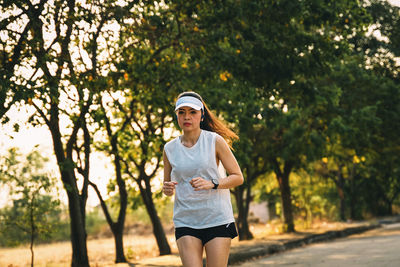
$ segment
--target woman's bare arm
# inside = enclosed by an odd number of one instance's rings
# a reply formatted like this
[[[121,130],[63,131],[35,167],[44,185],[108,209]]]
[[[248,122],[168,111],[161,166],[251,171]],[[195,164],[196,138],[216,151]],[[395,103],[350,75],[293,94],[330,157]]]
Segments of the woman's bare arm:
[[[221,136],[217,136],[216,141],[216,151],[217,157],[222,163],[224,167],[228,174],[228,176],[219,180],[219,184],[218,189],[227,189],[235,187],[243,184],[244,179],[240,168],[235,157],[226,142]]]
[[[172,182],[171,179],[171,172],[172,168],[170,163],[164,150],[163,155],[164,174],[163,191],[163,193],[168,196],[172,196],[174,194],[176,182]]]

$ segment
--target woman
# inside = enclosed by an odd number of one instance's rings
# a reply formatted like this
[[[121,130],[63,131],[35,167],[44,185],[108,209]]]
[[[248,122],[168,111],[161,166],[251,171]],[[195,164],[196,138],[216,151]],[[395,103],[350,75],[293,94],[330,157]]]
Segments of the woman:
[[[193,267],[202,266],[203,247],[206,253],[207,266],[212,267],[227,266],[231,241],[237,234],[232,208],[229,189],[242,184],[243,178],[240,168],[230,148],[233,140],[238,139],[237,135],[230,130],[210,112],[199,94],[192,92],[184,92],[178,96],[175,109],[179,126],[183,131],[182,135],[167,143],[164,148],[164,176],[163,193],[171,197],[175,192],[175,197],[173,221],[174,220],[176,241],[183,266]],[[220,162],[229,175],[222,178],[218,170]]]

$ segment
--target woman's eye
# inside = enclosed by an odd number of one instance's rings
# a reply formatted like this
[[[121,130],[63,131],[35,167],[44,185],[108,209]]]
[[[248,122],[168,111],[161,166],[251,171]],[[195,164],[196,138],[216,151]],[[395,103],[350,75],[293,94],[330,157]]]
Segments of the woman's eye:
[[[191,114],[196,114],[196,111],[191,111]]]

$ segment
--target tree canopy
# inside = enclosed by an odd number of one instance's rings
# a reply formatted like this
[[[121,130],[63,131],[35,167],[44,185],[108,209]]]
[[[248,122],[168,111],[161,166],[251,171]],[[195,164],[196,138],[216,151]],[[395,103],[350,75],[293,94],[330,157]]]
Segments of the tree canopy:
[[[245,177],[245,184],[232,190],[237,207],[240,240],[253,238],[248,223],[249,204],[256,198],[274,199],[278,190],[281,199],[283,231],[294,232],[296,217],[314,210],[338,206],[339,219],[392,214],[394,205],[399,203],[400,94],[399,89],[400,8],[383,1],[299,1],[280,0],[174,1],[58,1],[17,1],[1,2],[0,45],[0,117],[3,124],[9,121],[7,110],[16,105],[31,105],[36,111],[27,121],[33,125],[44,125],[49,129],[62,183],[68,196],[73,250],[72,266],[88,266],[85,219],[89,183],[96,187],[90,180],[90,161],[93,150],[101,151],[113,160],[115,173],[108,187],[119,195],[120,211],[116,222],[108,215],[111,228],[116,227],[116,247],[122,247],[123,226],[129,198],[135,199],[138,191],[151,220],[161,255],[171,253],[154,200],[160,196],[154,185],[162,165],[161,158],[163,146],[176,133],[173,106],[176,97],[180,92],[194,90],[200,93],[213,111],[238,133],[240,140],[234,146],[234,151]],[[267,197],[259,183],[272,176],[276,181],[273,197]],[[119,251],[115,261],[124,261],[124,253]],[[320,196],[311,200],[309,190]],[[319,208],[311,208],[318,198]]]

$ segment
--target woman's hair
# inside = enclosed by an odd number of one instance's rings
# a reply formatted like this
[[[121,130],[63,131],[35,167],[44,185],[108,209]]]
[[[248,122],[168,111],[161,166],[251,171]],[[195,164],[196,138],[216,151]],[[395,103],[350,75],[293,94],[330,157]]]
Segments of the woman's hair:
[[[238,140],[239,138],[236,133],[235,133],[230,129],[226,126],[226,124],[216,117],[210,110],[202,98],[198,93],[194,92],[184,92],[178,95],[178,99],[184,96],[190,96],[194,97],[198,99],[203,103],[204,107],[203,115],[203,119],[200,124],[200,128],[206,130],[210,131],[215,132],[224,138],[228,144],[232,149],[232,145],[233,141]]]

